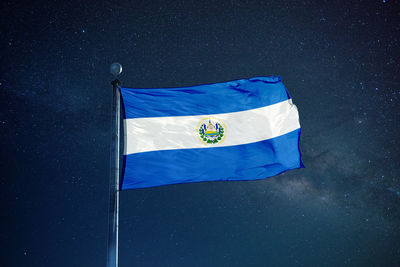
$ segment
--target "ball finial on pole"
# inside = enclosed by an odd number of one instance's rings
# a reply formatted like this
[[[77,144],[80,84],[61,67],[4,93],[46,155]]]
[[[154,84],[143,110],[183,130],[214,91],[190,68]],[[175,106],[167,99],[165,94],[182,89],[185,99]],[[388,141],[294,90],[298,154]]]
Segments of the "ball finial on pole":
[[[110,73],[115,77],[119,76],[122,72],[122,65],[120,63],[114,62],[116,63],[112,63],[110,67]]]

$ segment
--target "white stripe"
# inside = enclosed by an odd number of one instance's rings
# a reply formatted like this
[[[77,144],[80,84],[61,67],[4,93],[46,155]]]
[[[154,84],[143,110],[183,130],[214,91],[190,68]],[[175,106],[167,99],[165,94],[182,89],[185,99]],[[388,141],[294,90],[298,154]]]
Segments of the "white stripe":
[[[232,146],[251,143],[261,141],[279,136],[300,128],[299,118],[297,109],[290,99],[276,104],[267,106],[260,108],[237,112],[217,114],[190,116],[160,117],[125,119],[125,155],[129,154],[152,151],[178,149],[202,148]],[[207,145],[202,143],[197,135],[199,124],[200,121],[211,116],[223,122],[225,126],[225,140],[220,143]]]

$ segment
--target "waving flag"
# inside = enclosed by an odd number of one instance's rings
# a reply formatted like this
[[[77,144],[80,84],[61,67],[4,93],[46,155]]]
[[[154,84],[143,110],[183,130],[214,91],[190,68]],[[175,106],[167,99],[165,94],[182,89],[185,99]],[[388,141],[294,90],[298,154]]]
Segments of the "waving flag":
[[[281,77],[257,77],[253,78],[220,83],[178,88],[145,89],[121,88],[124,111],[125,137],[124,162],[124,171],[121,186],[121,190],[191,182],[233,180],[253,180],[266,178],[288,170],[303,167],[299,148],[300,126],[298,112],[280,78]]]

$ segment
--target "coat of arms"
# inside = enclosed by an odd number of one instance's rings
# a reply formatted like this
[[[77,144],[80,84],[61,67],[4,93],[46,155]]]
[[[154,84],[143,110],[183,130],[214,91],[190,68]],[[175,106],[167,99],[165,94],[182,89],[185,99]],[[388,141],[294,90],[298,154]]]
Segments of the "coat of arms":
[[[225,137],[225,127],[223,123],[216,119],[211,117],[204,119],[199,123],[198,134],[199,137],[201,141],[205,144],[214,144],[219,143],[223,141]]]

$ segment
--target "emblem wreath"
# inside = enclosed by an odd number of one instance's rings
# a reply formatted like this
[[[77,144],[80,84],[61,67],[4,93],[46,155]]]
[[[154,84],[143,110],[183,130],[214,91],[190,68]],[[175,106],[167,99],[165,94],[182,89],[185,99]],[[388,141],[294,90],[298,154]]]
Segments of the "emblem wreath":
[[[214,144],[219,142],[224,136],[224,130],[223,126],[219,123],[217,121],[216,125],[218,125],[219,131],[219,132],[218,136],[214,138],[210,138],[204,135],[203,131],[202,130],[202,126],[203,128],[204,124],[201,124],[198,130],[199,132],[199,136],[205,143],[210,144]]]

